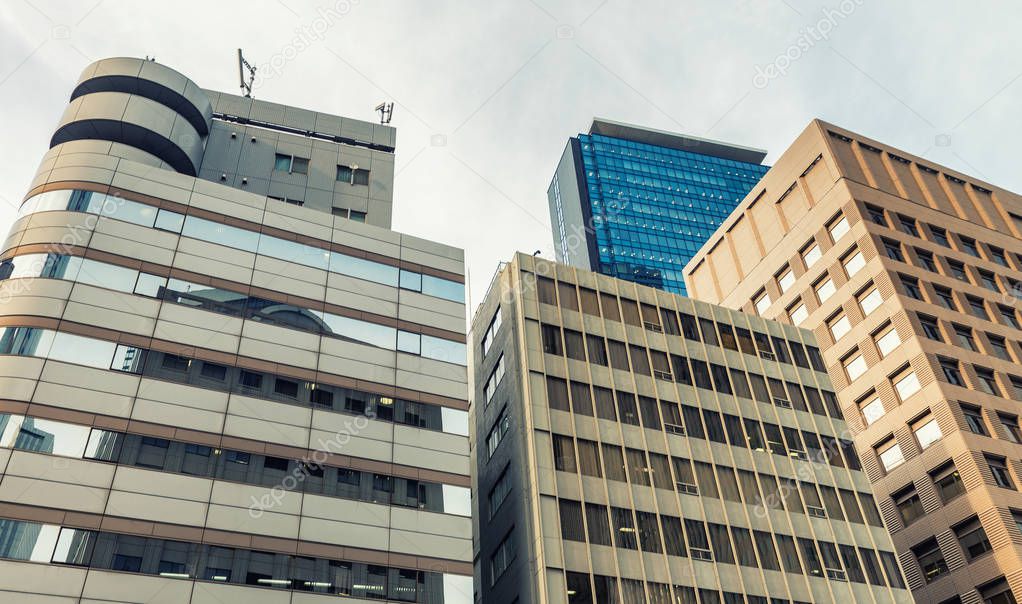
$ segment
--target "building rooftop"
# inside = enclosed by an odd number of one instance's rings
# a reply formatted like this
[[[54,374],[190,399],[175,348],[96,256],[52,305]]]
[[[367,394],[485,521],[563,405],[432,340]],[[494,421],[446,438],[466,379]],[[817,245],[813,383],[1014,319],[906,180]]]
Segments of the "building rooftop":
[[[594,118],[588,134],[600,135],[706,155],[743,162],[761,164],[767,154],[766,150],[743,146],[707,139],[628,124],[602,118]]]

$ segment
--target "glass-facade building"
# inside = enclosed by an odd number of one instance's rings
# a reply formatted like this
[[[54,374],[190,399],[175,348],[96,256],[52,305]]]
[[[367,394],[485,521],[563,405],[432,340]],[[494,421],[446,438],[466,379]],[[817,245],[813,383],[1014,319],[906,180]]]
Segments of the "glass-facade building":
[[[557,260],[614,277],[686,295],[682,269],[769,168],[761,163],[765,155],[763,151],[596,119],[587,133],[570,139],[548,191]]]

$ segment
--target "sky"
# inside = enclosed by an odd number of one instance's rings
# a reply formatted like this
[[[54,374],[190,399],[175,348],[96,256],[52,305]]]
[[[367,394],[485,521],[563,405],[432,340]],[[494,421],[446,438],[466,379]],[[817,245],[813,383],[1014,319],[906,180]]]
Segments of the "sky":
[[[383,100],[396,103],[392,124],[398,129],[393,229],[466,249],[470,309],[480,301],[499,263],[518,250],[554,258],[545,191],[567,139],[587,130],[594,116],[766,149],[769,164],[817,117],[1008,189],[1022,192],[1016,140],[1022,139],[1022,39],[1016,32],[1022,13],[1019,1],[904,0],[896,3],[877,0],[495,0],[484,2],[433,0],[287,0],[142,2],[137,0],[0,0],[0,185],[0,232],[7,232],[80,71],[93,60],[113,56],[154,57],[206,88],[238,91],[237,47],[260,69],[255,98],[375,121],[374,107]]]

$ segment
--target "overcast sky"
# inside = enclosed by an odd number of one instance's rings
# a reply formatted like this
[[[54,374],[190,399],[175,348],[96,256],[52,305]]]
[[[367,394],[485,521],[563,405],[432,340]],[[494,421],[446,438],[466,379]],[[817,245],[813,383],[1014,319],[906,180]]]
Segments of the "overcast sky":
[[[498,263],[518,249],[553,257],[545,190],[567,138],[587,129],[593,115],[767,149],[771,163],[815,116],[1015,191],[1022,190],[1017,140],[1022,137],[1022,39],[1017,33],[1022,7],[1018,0],[907,0],[895,3],[881,0],[677,0],[669,1],[581,0],[449,1],[289,0],[144,2],[115,0],[0,0],[0,231],[6,233],[80,71],[92,60],[112,56],[152,56],[207,88],[237,92],[236,48],[264,68],[255,97],[372,121],[377,102],[395,101],[393,124],[398,130],[394,229],[466,248],[473,306],[482,295]]]

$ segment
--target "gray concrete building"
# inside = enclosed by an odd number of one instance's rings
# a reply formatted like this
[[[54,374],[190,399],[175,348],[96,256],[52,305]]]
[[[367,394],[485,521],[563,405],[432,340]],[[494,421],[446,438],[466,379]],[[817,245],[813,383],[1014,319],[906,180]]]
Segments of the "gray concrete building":
[[[180,73],[155,62],[117,57],[85,68],[0,253],[0,601],[41,603],[310,604],[335,600],[464,603],[473,597],[463,251],[390,230],[395,131],[387,126],[202,89]]]
[[[474,505],[480,527],[476,539],[477,600],[486,603],[763,604],[847,602],[912,602],[890,539],[857,456],[811,331],[520,253],[497,272],[472,324]]]

